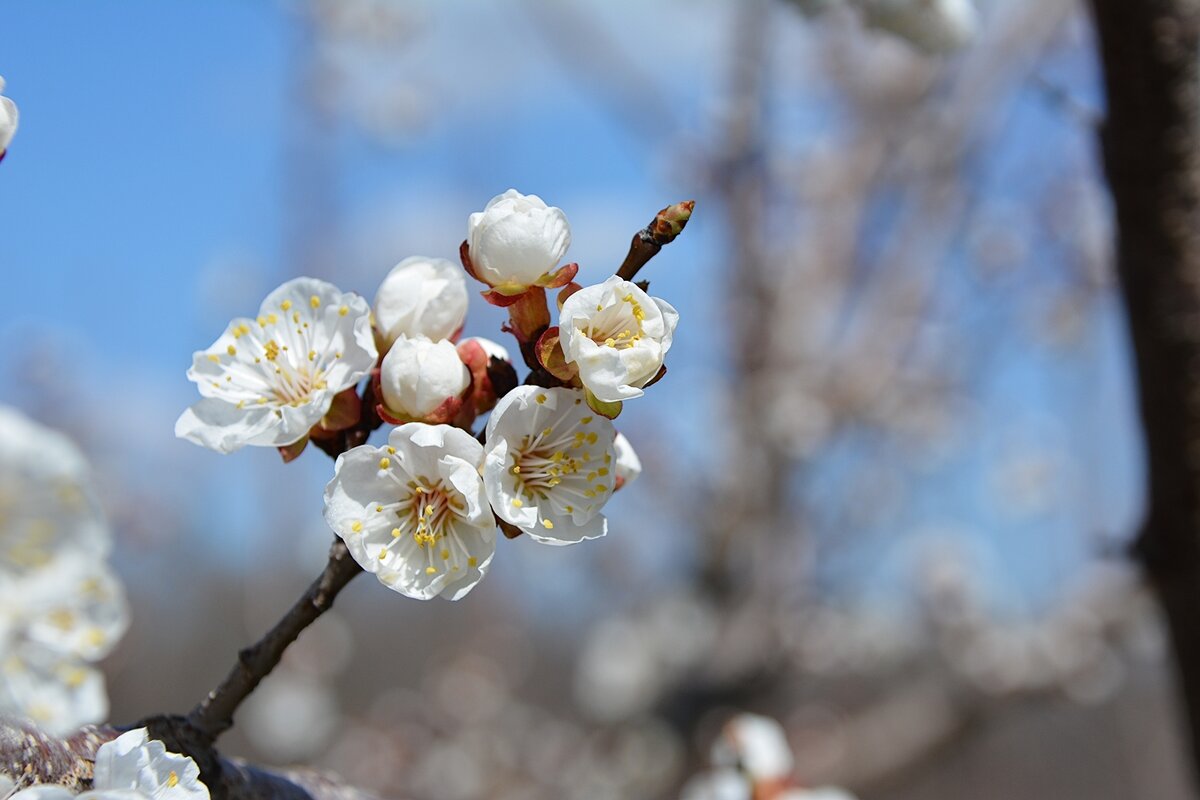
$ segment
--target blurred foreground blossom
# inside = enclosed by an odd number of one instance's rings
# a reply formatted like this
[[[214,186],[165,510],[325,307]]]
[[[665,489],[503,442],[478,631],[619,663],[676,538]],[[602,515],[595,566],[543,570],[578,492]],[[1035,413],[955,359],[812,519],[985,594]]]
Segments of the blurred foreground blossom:
[[[61,434],[42,427],[9,408],[0,408],[0,598],[0,712],[27,717],[49,733],[60,734],[103,719],[109,709],[102,676],[88,664],[106,656],[127,628],[128,613],[121,584],[104,563],[112,542],[92,492],[86,462],[77,448]]]
[[[2,160],[17,129],[19,116],[16,104],[7,97],[0,95],[0,160]],[[4,79],[0,76],[0,93],[4,92],[5,84]]]
[[[483,448],[469,433],[444,425],[410,423],[392,430],[386,447],[357,446],[337,458],[334,477],[325,490],[325,520],[342,539],[357,562],[389,588],[418,600],[442,595],[454,601],[466,595],[485,575],[495,550],[495,522],[485,498],[479,471]]]
[[[264,300],[256,319],[237,318],[207,350],[195,353],[187,377],[196,383],[203,398],[180,416],[175,427],[176,435],[224,454],[248,445],[281,447],[303,441],[313,427],[321,423],[340,392],[354,387],[374,366],[377,356],[367,301],[355,294],[343,293],[330,283],[310,278],[298,278],[281,285]]]
[[[613,276],[601,284],[583,288],[568,297],[561,310],[559,335],[566,361],[577,366],[582,384],[600,401],[612,403],[643,396],[643,388],[660,374],[666,354],[670,347],[679,316],[676,310],[663,300],[652,298],[632,282]]]
[[[971,0],[794,0],[806,14],[819,14],[837,6],[849,5],[858,10],[868,26],[891,33],[906,40],[919,50],[931,54],[949,53],[964,47],[975,37],[978,26],[978,16]]]
[[[422,336],[435,341],[454,338],[463,326],[468,306],[468,294],[461,268],[448,260],[413,256],[403,260],[390,271],[377,291],[374,307],[375,323],[383,341],[384,348],[389,347],[401,335],[412,337]]]
[[[146,728],[132,730],[101,746],[96,752],[92,790],[75,795],[63,786],[44,784],[18,791],[11,797],[23,800],[67,800],[76,796],[92,800],[209,800],[209,790],[200,780],[198,767],[190,757],[168,752],[161,741],[149,739]]]
[[[830,787],[807,789],[796,786],[792,777],[794,761],[785,733],[779,724],[770,718],[742,713],[728,722],[713,747],[711,758],[716,769],[692,779],[684,788],[683,800],[854,800],[853,796],[839,789]]]

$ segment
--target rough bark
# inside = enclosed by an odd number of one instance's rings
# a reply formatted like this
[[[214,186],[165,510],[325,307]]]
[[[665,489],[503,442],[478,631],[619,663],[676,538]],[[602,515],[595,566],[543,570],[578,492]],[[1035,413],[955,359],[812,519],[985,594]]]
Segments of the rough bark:
[[[1200,40],[1200,0],[1091,0],[1107,93],[1108,114],[1100,135],[1104,164],[1114,203],[1117,227],[1117,263],[1134,351],[1148,471],[1146,515],[1135,549],[1161,602],[1170,635],[1190,738],[1193,766],[1200,775],[1200,241],[1197,109],[1200,98],[1197,57]]]
[[[11,720],[0,718],[0,774],[11,776],[22,787],[37,784],[60,784],[77,793],[91,787],[93,765],[96,749],[122,732],[115,728],[90,726],[65,739],[51,737],[33,728]],[[238,760],[220,759],[221,787],[209,787],[230,800],[371,800],[372,795],[343,783],[334,776],[307,769],[268,770],[252,766]]]

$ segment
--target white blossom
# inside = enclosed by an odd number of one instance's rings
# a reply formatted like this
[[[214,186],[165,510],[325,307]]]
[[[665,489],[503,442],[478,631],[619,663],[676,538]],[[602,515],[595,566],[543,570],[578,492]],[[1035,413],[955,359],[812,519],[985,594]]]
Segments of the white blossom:
[[[537,195],[524,195],[513,188],[491,199],[482,212],[472,213],[469,218],[467,238],[470,260],[475,276],[503,294],[517,294],[534,285],[544,283],[566,253],[571,241],[570,227],[564,212],[556,207],[549,207]]]
[[[767,717],[751,714],[739,714],[727,723],[713,747],[712,760],[716,766],[739,767],[755,781],[776,780],[789,777],[794,769],[794,759],[784,731],[776,721]]]
[[[0,406],[0,580],[19,577],[44,567],[58,555],[66,551],[95,560],[102,560],[111,548],[111,535],[101,513],[92,488],[88,465],[81,451],[65,436],[36,423],[13,409]]]
[[[760,797],[775,800],[856,800],[853,796],[841,789],[833,787],[802,788],[793,780],[794,759],[783,729],[775,720],[759,715],[739,714],[728,722],[713,747],[711,758],[716,768],[689,781],[683,792],[683,800],[753,800]]]
[[[470,372],[460,357],[455,345],[447,340],[432,341],[424,337],[410,338],[402,334],[395,341],[383,360],[380,369],[380,387],[386,412],[397,421],[418,421],[445,422],[458,411],[460,397],[472,380]]]
[[[468,433],[450,426],[409,423],[393,429],[384,448],[365,445],[351,449],[337,458],[334,477],[325,490],[325,520],[344,541],[355,560],[388,587],[409,597],[429,599],[440,594],[454,601],[466,595],[485,575],[495,549],[495,522],[484,496],[483,482],[478,472],[483,454],[481,445]]]
[[[433,340],[452,339],[463,326],[468,307],[468,293],[462,268],[445,259],[412,256],[401,261],[388,273],[377,292],[374,305],[375,324],[386,347],[390,346],[400,334],[412,337],[423,336]]]
[[[209,800],[209,790],[200,779],[198,766],[190,757],[168,752],[161,741],[150,739],[145,727],[129,731],[99,747],[96,753],[93,774],[93,788],[74,796],[66,787],[49,784],[36,785],[16,792],[11,798],[23,800],[65,800],[76,797],[86,800]]]
[[[615,487],[615,431],[610,421],[588,409],[582,392],[572,389],[519,386],[501,399],[488,419],[483,473],[487,495],[497,515],[542,543],[561,545],[604,536],[607,529],[606,519],[599,513]]]
[[[373,367],[378,356],[370,325],[370,310],[365,300],[353,293],[343,293],[328,282],[299,277],[280,286],[265,299],[256,319],[236,318],[209,349],[195,353],[188,376],[198,387],[203,399],[184,412],[175,425],[176,435],[224,454],[248,445],[280,447],[300,441],[321,421],[338,393],[357,384]]]
[[[103,675],[92,666],[76,657],[40,646],[27,640],[12,639],[0,642],[3,659],[0,663],[0,714],[13,715],[30,720],[40,729],[51,735],[66,735],[83,725],[101,722],[108,714],[109,704]]]
[[[10,99],[0,94],[0,158],[2,158],[15,134],[18,126],[19,117],[17,105]],[[0,93],[4,92],[5,84],[4,79],[0,76]]]
[[[107,655],[128,626],[128,612],[122,587],[104,562],[112,540],[91,488],[89,472],[82,454],[69,440],[11,410],[0,408],[0,595],[6,599],[0,605],[0,712],[28,718],[51,734],[63,734],[107,715],[108,705],[103,676],[88,664]]]
[[[734,769],[719,769],[693,777],[685,786],[681,796],[682,800],[753,800],[752,788],[746,777]]]
[[[633,283],[613,276],[601,284],[585,287],[567,298],[560,312],[559,336],[566,361],[577,366],[581,382],[598,399],[605,402],[617,402],[641,396],[643,387],[658,375],[671,344],[678,319],[677,311],[663,300],[649,296]]]
[[[917,49],[929,54],[942,54],[960,49],[975,37],[979,26],[978,15],[972,0],[792,0],[807,15],[818,15],[835,8],[851,5],[860,12],[866,25],[892,34],[906,40]]]
[[[615,439],[616,466],[615,464],[617,483],[616,488],[622,488],[635,480],[642,473],[642,466],[640,460],[628,439],[622,434],[618,432]]]
[[[897,35],[926,53],[946,53],[960,49],[974,38],[978,25],[977,13],[971,0],[857,0],[868,25]]]

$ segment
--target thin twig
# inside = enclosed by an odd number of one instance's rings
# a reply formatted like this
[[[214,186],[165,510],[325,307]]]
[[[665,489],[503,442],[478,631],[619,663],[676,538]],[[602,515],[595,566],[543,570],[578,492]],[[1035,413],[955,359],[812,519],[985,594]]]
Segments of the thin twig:
[[[323,613],[331,608],[337,595],[362,569],[351,556],[342,539],[336,538],[331,546],[329,559],[323,572],[271,630],[253,645],[239,652],[238,661],[223,681],[188,714],[187,721],[202,736],[211,742],[233,725],[233,716],[240,704],[279,662],[286,648]]]
[[[688,200],[662,209],[648,225],[634,235],[627,255],[615,275],[630,282],[640,269],[666,245],[672,241],[682,232],[688,221],[695,205],[694,201]]]

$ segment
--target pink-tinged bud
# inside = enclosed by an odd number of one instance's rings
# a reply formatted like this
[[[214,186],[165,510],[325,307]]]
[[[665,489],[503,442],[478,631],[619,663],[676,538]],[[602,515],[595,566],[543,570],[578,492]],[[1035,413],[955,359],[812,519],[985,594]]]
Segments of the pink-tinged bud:
[[[661,246],[672,242],[684,229],[689,220],[695,205],[695,201],[689,200],[669,206],[661,210],[647,228],[653,241]]]
[[[422,337],[411,339],[402,335],[394,342],[381,364],[377,397],[383,400],[376,409],[382,419],[395,424],[412,421],[419,421],[434,424],[453,419],[461,407],[463,395],[470,385],[470,373],[460,358],[453,344],[446,340],[434,342]]]
[[[571,240],[569,223],[561,209],[547,206],[537,195],[525,195],[511,189],[491,199],[483,211],[470,214],[466,246],[463,251],[464,265],[470,274],[502,295],[516,295],[533,286],[551,287],[562,270],[555,270],[568,248]],[[574,276],[573,271],[557,286],[564,284]]]
[[[490,340],[479,337],[471,337],[460,342],[457,347],[458,354],[471,373],[472,387],[466,402],[476,416],[485,413],[494,407],[498,399],[517,385],[517,376],[508,353],[502,346]]]

